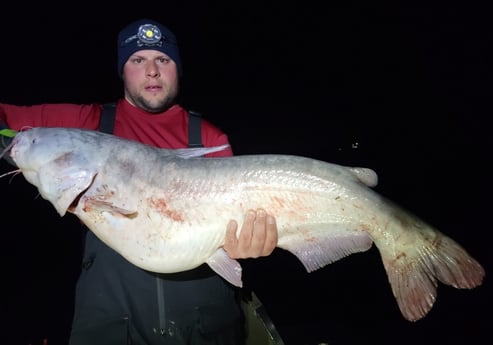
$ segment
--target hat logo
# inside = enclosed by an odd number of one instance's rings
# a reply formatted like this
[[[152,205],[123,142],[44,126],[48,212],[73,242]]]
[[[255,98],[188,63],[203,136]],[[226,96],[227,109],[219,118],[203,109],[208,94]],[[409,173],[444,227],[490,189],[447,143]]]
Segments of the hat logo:
[[[138,29],[137,34],[127,38],[122,42],[121,46],[125,46],[136,40],[137,47],[150,46],[157,46],[161,47],[163,43],[163,38],[162,34],[160,30],[156,25],[150,24],[142,24]]]
[[[137,35],[138,38],[141,43],[147,45],[151,45],[156,44],[161,42],[162,36],[161,32],[157,26],[152,24],[144,24],[139,27]]]

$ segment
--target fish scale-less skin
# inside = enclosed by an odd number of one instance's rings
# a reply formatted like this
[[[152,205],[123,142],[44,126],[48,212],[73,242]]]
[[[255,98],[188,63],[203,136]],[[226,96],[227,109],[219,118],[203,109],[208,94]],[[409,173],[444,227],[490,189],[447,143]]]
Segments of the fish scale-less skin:
[[[353,253],[367,251],[374,242],[380,253],[393,292],[403,316],[409,320],[417,320],[427,314],[435,300],[438,281],[459,288],[472,288],[481,284],[484,274],[483,267],[453,240],[369,188],[376,185],[378,176],[370,169],[342,166],[303,157],[286,155],[255,155],[220,158],[205,158],[195,157],[221,148],[162,150],[94,131],[60,128],[36,128],[16,135],[10,155],[24,175],[57,210],[62,217],[67,211],[75,214],[103,241],[137,266],[154,272],[170,273],[191,269],[205,263],[233,284],[241,286],[241,268],[237,262],[228,257],[222,248],[227,224],[230,219],[241,219],[248,209],[263,207],[275,217],[279,233],[278,246],[291,252],[301,261],[309,273]]]

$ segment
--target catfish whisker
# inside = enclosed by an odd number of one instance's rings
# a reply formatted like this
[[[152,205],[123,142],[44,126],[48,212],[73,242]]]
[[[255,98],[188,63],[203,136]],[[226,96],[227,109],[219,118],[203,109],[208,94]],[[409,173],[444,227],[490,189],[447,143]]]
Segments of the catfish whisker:
[[[20,169],[16,169],[14,170],[13,170],[9,172],[5,173],[1,175],[0,174],[0,178],[2,178],[9,175],[13,175],[12,178],[19,174],[21,174],[21,170]]]

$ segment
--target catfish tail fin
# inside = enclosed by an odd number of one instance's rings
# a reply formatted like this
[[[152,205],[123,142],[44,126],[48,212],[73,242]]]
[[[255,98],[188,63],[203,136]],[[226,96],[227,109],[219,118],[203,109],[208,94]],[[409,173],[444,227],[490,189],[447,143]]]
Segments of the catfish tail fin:
[[[474,259],[455,241],[441,233],[437,232],[433,239],[423,237],[416,240],[416,246],[395,252],[397,256],[393,258],[382,256],[384,264],[392,290],[402,314],[408,321],[417,321],[426,315],[432,307],[436,298],[438,281],[459,289],[470,289],[481,285],[485,272],[482,266]]]

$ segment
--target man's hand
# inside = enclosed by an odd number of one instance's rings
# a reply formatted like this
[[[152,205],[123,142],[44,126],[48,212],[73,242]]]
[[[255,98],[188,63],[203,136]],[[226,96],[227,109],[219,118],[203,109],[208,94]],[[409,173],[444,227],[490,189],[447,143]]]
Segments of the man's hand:
[[[265,210],[261,209],[251,210],[247,212],[239,235],[237,235],[238,224],[235,220],[231,220],[228,224],[225,241],[224,248],[230,257],[234,259],[249,258],[255,258],[270,255],[276,247],[278,239],[277,225],[273,216],[267,214]]]

